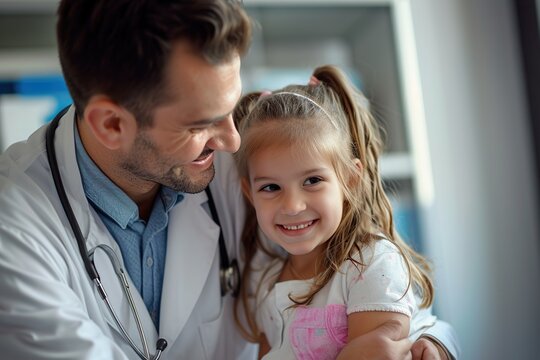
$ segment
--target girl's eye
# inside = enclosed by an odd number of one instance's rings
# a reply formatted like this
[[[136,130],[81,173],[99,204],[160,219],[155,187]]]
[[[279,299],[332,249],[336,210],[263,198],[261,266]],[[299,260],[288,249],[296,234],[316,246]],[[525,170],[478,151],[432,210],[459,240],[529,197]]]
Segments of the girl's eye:
[[[323,181],[323,179],[319,177],[310,177],[305,180],[304,185],[313,185],[318,183],[322,181]]]
[[[269,184],[262,187],[261,187],[259,191],[268,192],[272,192],[280,190],[280,187],[278,185],[274,184]]]

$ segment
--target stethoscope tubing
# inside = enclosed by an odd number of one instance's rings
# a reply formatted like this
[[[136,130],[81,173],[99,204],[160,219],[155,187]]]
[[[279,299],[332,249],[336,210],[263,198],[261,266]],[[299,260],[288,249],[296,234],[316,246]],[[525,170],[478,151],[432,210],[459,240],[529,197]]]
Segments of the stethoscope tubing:
[[[97,246],[103,249],[113,264],[116,273],[122,284],[123,291],[126,296],[140,336],[143,351],[140,350],[121,323],[109,300],[107,293],[102,283],[96,268],[92,260],[94,249],[89,253],[86,249],[86,242],[79,226],[78,222],[69,202],[61,177],[56,156],[56,152],[54,146],[54,138],[55,132],[61,118],[65,115],[69,108],[68,106],[57,114],[46,130],[46,141],[45,141],[47,157],[51,171],[52,178],[60,200],[77,242],[78,248],[87,273],[94,284],[124,338],[142,360],[158,360],[167,345],[166,341],[160,338],[158,342],[156,354],[151,357],[148,347],[147,341],[138,312],[129,289],[129,284],[113,250],[109,246],[108,250],[104,245]]]
[[[110,246],[104,244],[100,244],[89,252],[90,259],[93,259],[94,253],[98,248],[104,251],[113,265],[114,270],[122,284],[122,289],[128,301],[131,310],[134,317],[143,349],[143,352],[137,347],[125,328],[121,323],[109,300],[107,293],[99,278],[95,279],[94,282],[100,294],[115,322],[126,339],[137,353],[141,359],[145,360],[150,359],[150,353],[148,348],[148,344],[137,309],[131,294],[129,283],[116,254]]]
[[[87,253],[85,241],[79,226],[78,222],[69,202],[60,174],[54,144],[54,136],[60,120],[67,112],[69,108],[69,106],[59,112],[47,128],[46,133],[46,152],[54,184],[60,200],[76,239],[79,251],[87,273],[92,281],[99,278],[99,275]]]

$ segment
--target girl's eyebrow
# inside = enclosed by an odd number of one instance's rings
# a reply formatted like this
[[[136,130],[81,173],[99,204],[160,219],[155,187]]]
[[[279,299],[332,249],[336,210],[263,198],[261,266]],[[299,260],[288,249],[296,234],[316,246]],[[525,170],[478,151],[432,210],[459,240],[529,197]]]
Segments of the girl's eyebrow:
[[[274,179],[269,177],[255,177],[253,180],[253,182],[263,182],[274,181]]]
[[[330,170],[326,167],[323,167],[319,168],[309,169],[297,175],[300,176],[306,176],[315,173],[322,173],[327,172]],[[275,181],[275,179],[271,177],[265,176],[258,176],[253,178],[253,182],[260,182],[265,181],[263,182],[271,181]]]
[[[314,173],[327,172],[330,170],[326,167],[319,167],[321,168],[316,168],[307,170],[300,175],[308,175]]]

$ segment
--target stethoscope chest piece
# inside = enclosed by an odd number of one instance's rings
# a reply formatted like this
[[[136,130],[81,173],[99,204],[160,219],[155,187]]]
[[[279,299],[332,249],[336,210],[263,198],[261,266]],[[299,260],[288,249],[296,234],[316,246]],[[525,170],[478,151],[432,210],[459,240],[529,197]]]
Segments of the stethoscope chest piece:
[[[237,261],[233,259],[228,267],[220,269],[220,277],[221,295],[224,296],[229,292],[235,297],[238,295],[240,287],[240,273]]]

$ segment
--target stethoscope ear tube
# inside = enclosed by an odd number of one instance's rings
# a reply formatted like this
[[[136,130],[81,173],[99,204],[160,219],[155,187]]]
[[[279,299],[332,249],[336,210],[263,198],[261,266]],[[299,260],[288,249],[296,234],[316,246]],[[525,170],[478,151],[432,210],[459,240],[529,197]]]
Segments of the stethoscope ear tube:
[[[99,276],[93,264],[90,260],[86,248],[86,242],[83,236],[73,211],[70,205],[66,192],[65,192],[58,165],[56,155],[54,144],[54,138],[55,132],[61,118],[65,115],[69,108],[68,106],[58,113],[47,128],[45,139],[46,152],[51,171],[52,176],[56,190],[77,242],[78,248],[87,273],[92,281],[99,278]]]

